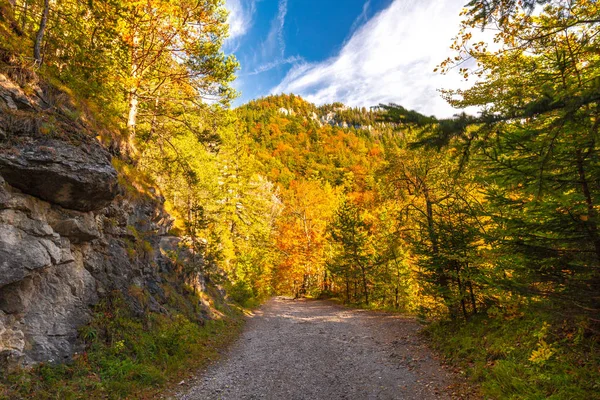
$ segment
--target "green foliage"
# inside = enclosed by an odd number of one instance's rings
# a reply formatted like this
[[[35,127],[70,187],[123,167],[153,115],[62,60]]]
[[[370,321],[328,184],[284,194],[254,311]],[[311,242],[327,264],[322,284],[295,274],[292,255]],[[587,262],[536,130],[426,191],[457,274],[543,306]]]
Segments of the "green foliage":
[[[251,307],[256,305],[256,297],[250,284],[244,281],[240,280],[231,285],[227,292],[231,299],[241,305],[245,307]]]
[[[277,234],[272,236],[276,246],[271,257],[276,267],[272,273],[274,289],[281,293],[318,296],[320,291],[329,290],[331,285],[342,279],[326,267],[328,263],[333,266],[326,232],[344,192],[358,203],[368,202],[373,199],[376,182],[373,174],[383,162],[384,145],[389,144],[392,148],[398,140],[387,125],[375,127],[375,112],[348,108],[339,103],[317,107],[294,95],[278,95],[253,101],[236,110],[237,139],[247,147],[253,155],[256,170],[266,179],[274,184],[279,203],[279,211],[275,216],[274,230]]]
[[[141,1],[114,0],[98,2],[62,1],[51,4],[48,13],[47,25],[42,38],[41,59],[32,64],[31,57],[45,1],[20,0],[10,1],[2,0],[0,4],[0,30],[4,39],[0,45],[0,68],[23,86],[31,82],[50,81],[54,87],[67,88],[80,110],[56,104],[56,114],[64,114],[66,121],[83,120],[88,124],[97,124],[94,135],[102,134],[104,140],[130,156],[137,158],[136,146],[155,136],[173,137],[181,132],[190,132],[204,142],[217,142],[214,114],[227,105],[237,94],[229,86],[239,65],[235,58],[224,54],[221,47],[227,35],[226,13],[221,0],[172,2],[163,0]],[[217,101],[220,105],[212,107],[203,103],[202,99],[208,97]],[[45,124],[44,131],[52,134],[57,126]],[[55,106],[54,99],[50,98],[50,104]]]
[[[493,280],[494,284],[481,287],[487,293],[499,289],[530,297],[552,296],[552,300],[572,309],[573,315],[586,315],[596,322],[599,303],[597,294],[600,283],[600,243],[598,231],[598,199],[600,187],[594,177],[598,175],[598,74],[600,63],[594,48],[598,47],[597,24],[598,6],[597,2],[573,1],[566,13],[564,3],[550,1],[541,13],[535,16],[519,12],[521,6],[515,2],[485,4],[474,1],[455,45],[456,49],[466,49],[454,60],[446,60],[441,67],[445,69],[469,56],[478,62],[478,70],[463,69],[464,74],[474,73],[482,78],[469,90],[445,92],[450,103],[457,107],[480,106],[483,110],[479,117],[460,116],[444,120],[424,116],[397,106],[386,107],[387,119],[416,128],[420,132],[412,145],[419,149],[432,144],[459,155],[460,178],[476,183],[474,189],[484,194],[460,214],[473,221],[466,225],[453,221],[443,227],[445,232],[463,230],[461,242],[486,242],[493,250],[474,255],[492,261],[489,270],[478,279],[480,285]],[[489,51],[486,43],[472,42],[472,35],[468,30],[476,26],[483,16],[479,13],[491,13],[499,24],[495,40],[500,48],[496,52]],[[463,252],[447,243],[439,247],[447,249],[451,259],[474,253],[467,248]],[[496,295],[485,298],[485,303],[496,302]],[[442,279],[436,285],[443,293],[445,284]],[[432,259],[439,268],[441,260]],[[468,173],[478,170],[478,176]]]
[[[467,322],[438,322],[428,326],[425,332],[435,346],[451,361],[459,366],[473,382],[480,386],[485,398],[496,399],[599,399],[600,373],[597,368],[600,358],[596,337],[582,336],[578,333],[586,329],[583,325],[573,326],[569,321],[561,320],[555,310],[547,309],[538,304],[529,306],[516,314],[509,313],[492,317],[481,315]]]
[[[262,163],[261,171],[270,180],[287,188],[294,180],[318,179],[328,182],[334,187],[344,184],[346,174],[352,170],[357,175],[355,183],[357,190],[363,190],[365,175],[377,167],[382,160],[382,147],[384,142],[394,143],[397,139],[388,127],[379,127],[371,132],[350,127],[345,114],[354,114],[356,119],[365,118],[364,123],[375,127],[375,113],[332,106],[325,106],[318,108],[297,96],[279,95],[253,101],[236,110],[242,133],[253,141],[253,152]],[[332,119],[320,121],[329,115]],[[343,128],[344,123],[349,126]],[[280,110],[285,109],[285,113]]]

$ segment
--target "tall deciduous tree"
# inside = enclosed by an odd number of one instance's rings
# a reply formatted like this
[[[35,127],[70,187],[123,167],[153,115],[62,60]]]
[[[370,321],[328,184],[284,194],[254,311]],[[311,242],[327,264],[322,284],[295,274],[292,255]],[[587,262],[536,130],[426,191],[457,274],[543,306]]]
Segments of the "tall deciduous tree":
[[[34,60],[38,65],[41,64],[42,60],[41,48],[47,24],[50,7],[49,0],[44,0],[42,15],[40,19],[38,30],[36,34],[33,51]]]
[[[172,2],[164,0],[140,0],[127,2],[123,8],[123,18],[118,27],[123,42],[128,50],[125,64],[122,68],[124,85],[127,89],[128,102],[127,113],[127,124],[130,146],[135,147],[134,141],[141,101],[153,105],[162,95],[176,102],[190,101],[194,103],[200,103],[202,99],[222,101],[226,104],[232,97],[234,93],[228,86],[238,65],[233,56],[225,56],[220,48],[227,34],[226,13],[223,8],[221,0]],[[165,86],[184,88],[173,93],[163,90]],[[185,93],[183,97],[174,93]]]

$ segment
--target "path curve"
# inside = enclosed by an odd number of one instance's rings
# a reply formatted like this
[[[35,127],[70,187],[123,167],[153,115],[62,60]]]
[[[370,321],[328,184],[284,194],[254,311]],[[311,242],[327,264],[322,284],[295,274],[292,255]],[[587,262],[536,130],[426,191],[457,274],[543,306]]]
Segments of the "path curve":
[[[241,337],[222,360],[213,365],[184,392],[177,397],[186,400],[225,399],[229,400],[264,399],[268,400],[341,399],[451,399],[457,378],[451,372],[444,368],[418,337],[419,324],[413,318],[394,314],[348,309],[327,301],[293,300],[279,297],[271,300],[259,309],[254,317],[250,318]]]

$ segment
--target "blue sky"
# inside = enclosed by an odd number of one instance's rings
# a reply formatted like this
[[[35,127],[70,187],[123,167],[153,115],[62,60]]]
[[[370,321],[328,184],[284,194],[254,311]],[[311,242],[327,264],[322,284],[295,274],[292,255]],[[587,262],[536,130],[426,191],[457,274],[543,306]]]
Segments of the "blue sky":
[[[444,75],[433,73],[433,69],[451,53],[448,47],[458,30],[460,11],[467,0],[226,0],[226,6],[230,11],[230,36],[225,45],[226,52],[235,54],[242,66],[234,86],[242,94],[235,106],[268,94],[287,93],[300,94],[308,100],[320,104],[340,101],[352,106],[369,106],[385,103],[394,102],[424,113],[445,117],[456,112],[441,99],[436,89],[465,87],[467,83],[456,73]]]

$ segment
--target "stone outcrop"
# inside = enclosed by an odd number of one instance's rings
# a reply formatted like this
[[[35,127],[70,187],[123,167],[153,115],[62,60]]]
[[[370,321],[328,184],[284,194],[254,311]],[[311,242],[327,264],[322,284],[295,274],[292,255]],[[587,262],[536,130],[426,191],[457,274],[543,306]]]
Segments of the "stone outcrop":
[[[0,179],[0,366],[19,363],[26,365],[43,361],[63,361],[79,350],[76,339],[79,327],[90,321],[91,307],[102,297],[115,290],[127,294],[130,287],[152,288],[151,311],[161,311],[160,267],[164,270],[171,267],[171,261],[160,250],[159,244],[171,225],[171,218],[163,211],[159,199],[132,200],[120,195],[115,197],[108,206],[95,212],[83,212],[65,208],[25,193]],[[177,249],[177,238],[171,238],[171,244]],[[141,240],[148,242],[149,246],[142,246]]]
[[[92,307],[103,297],[114,291],[122,292],[132,309],[141,313],[148,310],[164,312],[165,297],[161,273],[173,268],[173,264],[165,254],[182,251],[178,238],[167,236],[173,222],[162,206],[162,199],[145,195],[131,196],[119,188],[116,171],[111,164],[111,156],[95,139],[89,138],[76,143],[33,134],[29,136],[6,131],[11,141],[0,141],[0,369],[15,365],[29,365],[39,362],[58,362],[68,359],[81,348],[77,341],[78,329],[92,318]],[[29,98],[15,85],[6,84],[0,75],[0,115],[15,108],[20,112],[27,108],[37,110],[37,103]],[[136,303],[135,297],[128,294],[133,285],[146,290],[151,296],[143,307]]]
[[[55,139],[36,140],[30,139],[25,142],[7,147],[0,147],[0,173],[10,185],[32,195],[69,209],[84,211],[98,210],[108,205],[118,193],[117,173],[110,163],[110,155],[95,140],[87,144],[77,146]]]
[[[9,78],[2,74],[0,74],[0,108],[12,110],[33,110],[42,108],[43,101],[42,98],[43,94],[41,88],[36,86],[34,92],[36,93],[32,96],[26,95],[22,88],[10,80]]]

